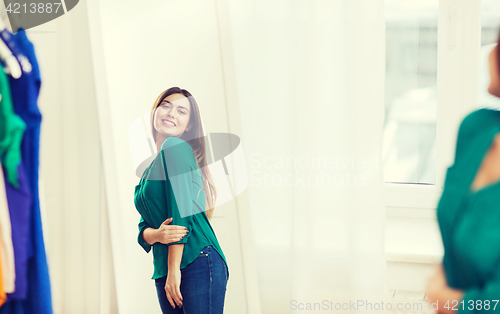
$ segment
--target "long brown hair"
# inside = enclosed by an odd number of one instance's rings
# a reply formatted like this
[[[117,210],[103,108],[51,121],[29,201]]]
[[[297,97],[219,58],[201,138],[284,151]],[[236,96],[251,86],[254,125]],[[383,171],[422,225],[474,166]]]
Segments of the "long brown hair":
[[[497,69],[499,74],[500,72],[500,26],[499,28],[499,32],[497,42],[497,49],[496,53],[497,55],[496,54],[497,62]]]
[[[187,90],[176,87],[171,87],[160,94],[154,103],[151,112],[151,129],[153,138],[156,144],[157,131],[154,127],[154,116],[157,109],[166,97],[173,94],[182,94],[189,100],[191,107],[190,121],[193,125],[189,131],[186,131],[179,137],[188,143],[192,148],[198,165],[203,177],[203,188],[205,192],[206,207],[205,207],[207,216],[210,221],[215,207],[215,203],[217,195],[216,189],[214,183],[207,165],[205,138],[201,121],[201,117],[199,107],[194,97]]]

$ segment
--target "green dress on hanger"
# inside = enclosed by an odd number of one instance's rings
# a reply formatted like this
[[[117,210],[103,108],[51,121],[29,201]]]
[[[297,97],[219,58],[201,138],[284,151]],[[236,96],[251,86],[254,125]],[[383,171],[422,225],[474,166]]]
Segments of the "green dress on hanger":
[[[19,188],[18,177],[18,167],[21,162],[21,145],[26,125],[21,118],[14,113],[9,83],[8,79],[2,67],[0,70],[0,145],[0,162],[4,167],[7,181],[16,188]]]
[[[445,271],[448,286],[455,289],[464,290],[463,300],[450,301],[449,306],[455,309],[460,313],[483,313],[500,312],[500,179],[476,191],[471,190],[471,185],[482,162],[496,134],[500,132],[500,111],[482,108],[474,111],[466,116],[460,126],[457,138],[456,149],[454,164],[447,169],[444,187],[437,209],[437,216],[444,248],[443,266]]]

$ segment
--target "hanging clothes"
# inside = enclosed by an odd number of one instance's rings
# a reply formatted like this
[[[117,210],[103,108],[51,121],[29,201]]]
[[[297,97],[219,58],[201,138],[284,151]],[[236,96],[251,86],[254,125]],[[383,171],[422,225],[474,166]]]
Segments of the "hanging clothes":
[[[31,194],[29,188],[29,183],[22,163],[18,169],[19,182],[20,188],[16,189],[11,185],[7,183],[5,185],[8,205],[12,228],[11,228],[14,253],[15,267],[15,291],[7,296],[9,300],[25,300],[28,295],[28,259],[29,261],[28,249],[31,239],[30,227],[32,203]],[[6,173],[1,179],[7,182]],[[4,72],[0,71],[0,76]]]
[[[28,281],[28,245],[30,240],[31,202],[31,194],[28,181],[25,173],[24,166],[21,162],[13,169],[14,165],[3,162],[6,159],[2,159],[2,163],[6,171],[0,179],[5,182],[5,188],[11,225],[11,231],[14,259],[15,279],[14,283],[15,289],[8,298],[11,300],[21,300],[26,299],[27,295]],[[2,117],[6,125],[20,125],[18,122],[11,123],[8,121],[21,121],[24,131],[25,123],[14,113],[9,81],[2,68],[0,70],[0,95],[2,95],[0,102]],[[20,147],[22,137],[16,137],[15,132],[4,132],[4,138],[10,138],[11,140],[1,140],[5,145],[3,156],[9,155],[14,156],[18,155],[21,156]],[[15,182],[9,180],[13,177],[17,178]],[[15,175],[12,174],[15,169]]]
[[[11,222],[7,199],[2,167],[0,167],[0,243],[1,248],[0,252],[2,255],[2,279],[4,291],[7,293],[13,293],[15,289],[15,259],[12,239]]]
[[[21,142],[25,127],[25,124],[20,117],[14,114],[9,85],[7,77],[1,68],[0,71],[0,164],[5,167],[8,184],[19,189],[18,174],[18,168],[21,161]],[[15,272],[14,251],[12,238],[10,213],[9,212],[3,171],[1,171],[0,180],[0,205],[1,249],[4,257],[2,266],[4,271],[3,275],[5,292],[13,293],[15,286]],[[26,264],[26,258],[21,253],[18,263]],[[28,226],[20,226],[21,235],[26,233]],[[21,210],[21,216],[29,210],[29,206]],[[24,236],[26,240],[21,242],[26,243],[28,236]],[[26,274],[27,269],[23,270]],[[23,222],[27,223],[28,219]]]
[[[4,288],[3,269],[3,261],[4,257],[1,251],[0,252],[0,306],[1,306],[6,302],[7,298],[6,293]]]
[[[4,72],[0,78],[0,88],[1,92],[0,107],[0,121],[2,122],[0,125],[0,162],[4,167],[6,171],[8,180],[10,184],[17,188],[19,187],[17,180],[17,170],[18,166],[21,162],[21,150],[20,146],[22,141],[26,125],[20,117],[14,114],[9,82]]]
[[[40,74],[33,45],[27,37],[23,29],[19,29],[17,33],[11,36],[17,48],[27,57],[33,68],[31,72],[24,72],[20,79],[9,78],[15,113],[19,115],[26,124],[26,128],[22,143],[22,163],[25,169],[31,200],[29,223],[29,239],[27,247],[28,259],[28,276],[29,280],[27,298],[23,300],[8,301],[0,309],[0,313],[53,314],[52,313],[51,286],[44,242],[39,201],[38,181],[40,126],[42,118],[37,103],[41,82]],[[10,199],[8,195],[10,205]]]
[[[14,272],[14,259],[12,243],[10,220],[5,190],[4,182],[1,178],[3,175],[2,167],[0,167],[0,239],[1,244],[0,253],[0,308],[7,300],[6,292],[14,292],[14,281],[15,277]]]

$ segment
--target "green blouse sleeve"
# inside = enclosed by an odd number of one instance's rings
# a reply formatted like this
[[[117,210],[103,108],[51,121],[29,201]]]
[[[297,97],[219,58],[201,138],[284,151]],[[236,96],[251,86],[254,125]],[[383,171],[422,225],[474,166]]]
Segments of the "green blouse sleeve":
[[[462,299],[463,303],[459,303],[459,309],[458,313],[500,313],[500,279],[497,274],[497,276],[481,287],[469,288],[464,291],[464,295]]]
[[[183,237],[180,241],[170,243],[166,245],[187,243],[193,227],[193,210],[194,204],[191,191],[193,186],[192,175],[192,171],[197,171],[196,163],[192,149],[185,141],[175,137],[171,137],[164,142],[161,147],[162,160],[166,178],[165,183],[167,207],[167,217],[172,217],[172,225],[178,225],[186,227],[189,231],[187,235]]]
[[[138,225],[139,231],[138,238],[138,242],[144,250],[148,253],[150,252],[152,246],[145,241],[143,237],[143,234],[144,230],[151,227],[148,223],[143,220],[142,215],[140,221]]]

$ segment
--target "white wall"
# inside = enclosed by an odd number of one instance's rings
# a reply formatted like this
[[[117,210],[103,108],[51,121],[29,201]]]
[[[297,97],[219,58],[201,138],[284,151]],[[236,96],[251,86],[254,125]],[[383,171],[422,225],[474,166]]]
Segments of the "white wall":
[[[106,212],[101,162],[100,139],[88,34],[85,7],[79,4],[69,13],[57,19],[27,31],[28,38],[33,42],[40,67],[42,82],[39,104],[43,117],[41,131],[40,156],[40,192],[42,216],[52,289],[54,313],[116,313],[116,304],[110,252],[105,249],[109,246],[109,237],[104,218]]]
[[[413,217],[409,214],[404,215],[401,210],[399,216],[388,216],[386,227],[386,241],[385,245],[387,260],[387,270],[388,288],[390,289],[425,292],[428,278],[432,275],[435,270],[435,263],[439,263],[443,254],[443,249],[441,237],[438,225],[435,217],[425,217],[426,213],[428,216],[433,210],[418,209],[423,212],[419,217]]]

